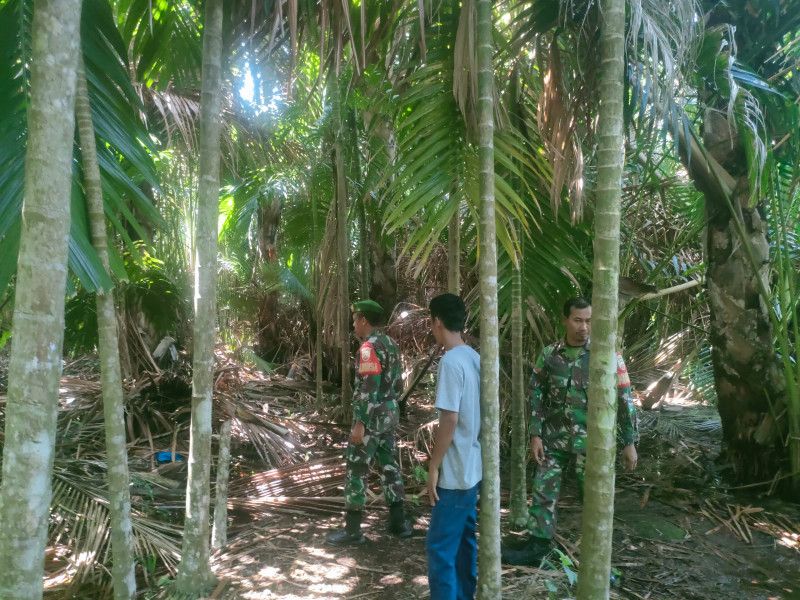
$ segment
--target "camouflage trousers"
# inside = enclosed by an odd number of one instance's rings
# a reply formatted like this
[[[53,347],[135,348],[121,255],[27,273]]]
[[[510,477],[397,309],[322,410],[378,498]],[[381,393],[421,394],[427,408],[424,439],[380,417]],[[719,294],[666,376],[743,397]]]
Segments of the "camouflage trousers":
[[[585,454],[574,454],[566,450],[547,450],[542,466],[538,464],[534,474],[532,499],[529,509],[529,518],[527,524],[527,528],[531,536],[546,539],[552,539],[555,535],[557,516],[557,505],[561,489],[562,473],[567,470],[573,459],[578,486],[579,500],[583,501],[585,461]]]
[[[358,445],[349,444],[345,454],[346,466],[346,481],[344,490],[345,506],[346,510],[360,510],[365,506],[367,479],[372,461],[376,459],[381,468],[381,480],[383,492],[387,505],[405,500],[405,492],[397,456],[396,431],[393,429],[382,433],[368,433],[364,435],[363,443]]]

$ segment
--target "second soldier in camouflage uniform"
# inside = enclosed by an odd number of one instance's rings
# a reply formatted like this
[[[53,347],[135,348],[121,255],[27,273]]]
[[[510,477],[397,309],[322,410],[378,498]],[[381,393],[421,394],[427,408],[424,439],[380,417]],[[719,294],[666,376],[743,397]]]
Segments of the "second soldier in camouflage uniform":
[[[346,514],[346,524],[344,528],[327,536],[327,542],[338,545],[363,543],[365,539],[360,529],[362,513],[366,500],[366,488],[370,465],[376,459],[381,468],[381,481],[385,499],[390,511],[387,531],[400,537],[407,537],[413,534],[405,518],[403,507],[405,492],[397,456],[396,430],[399,420],[398,402],[403,390],[400,350],[395,342],[382,331],[374,328],[380,323],[382,309],[377,303],[367,300],[353,304],[353,323],[356,336],[364,340],[359,350],[356,382],[353,394],[354,423],[346,454],[346,481],[344,490]]]
[[[536,564],[550,549],[556,527],[557,507],[561,486],[562,474],[573,462],[578,485],[579,499],[583,501],[583,490],[586,447],[590,346],[589,340],[591,304],[583,298],[573,298],[566,303],[564,309],[564,321],[567,331],[565,338],[547,347],[538,358],[530,382],[529,390],[532,412],[530,423],[531,451],[537,464],[533,479],[533,491],[527,526],[530,537],[526,546],[516,551],[503,550],[503,559],[507,564]],[[618,436],[624,447],[622,457],[625,470],[635,469],[637,458],[634,444],[638,439],[636,415],[627,371],[621,355],[617,353]]]

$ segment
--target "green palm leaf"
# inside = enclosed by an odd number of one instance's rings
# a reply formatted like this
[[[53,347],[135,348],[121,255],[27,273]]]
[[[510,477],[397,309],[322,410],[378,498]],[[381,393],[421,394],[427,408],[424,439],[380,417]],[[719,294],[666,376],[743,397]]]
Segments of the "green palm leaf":
[[[130,225],[142,239],[147,237],[138,219],[158,223],[161,218],[141,189],[143,183],[158,190],[152,156],[155,150],[140,117],[141,104],[127,75],[125,46],[115,26],[109,4],[103,0],[87,0],[83,11],[82,40],[106,206],[105,210],[117,230],[130,243],[124,224]],[[16,253],[19,242],[19,226],[24,188],[24,164],[28,97],[26,56],[30,42],[31,3],[20,0],[11,0],[0,6],[0,53],[4,58],[0,73],[0,102],[9,109],[0,120],[0,187],[5,191],[0,200],[0,290],[4,289],[16,269]],[[69,268],[89,291],[111,287],[111,280],[102,267],[91,244],[80,182],[80,171],[75,167],[72,194],[72,220],[69,248]],[[112,252],[117,276],[121,276],[119,253]],[[121,213],[124,222],[116,217]]]

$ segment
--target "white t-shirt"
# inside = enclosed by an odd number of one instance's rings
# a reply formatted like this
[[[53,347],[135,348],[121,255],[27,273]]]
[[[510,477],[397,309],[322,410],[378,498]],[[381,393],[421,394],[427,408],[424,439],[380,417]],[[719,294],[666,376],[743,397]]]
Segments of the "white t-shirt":
[[[445,455],[441,464],[438,485],[445,489],[468,490],[480,482],[482,477],[482,467],[480,437],[480,359],[478,353],[467,345],[454,347],[445,353],[439,364],[435,408],[458,412],[458,421],[452,442]]]

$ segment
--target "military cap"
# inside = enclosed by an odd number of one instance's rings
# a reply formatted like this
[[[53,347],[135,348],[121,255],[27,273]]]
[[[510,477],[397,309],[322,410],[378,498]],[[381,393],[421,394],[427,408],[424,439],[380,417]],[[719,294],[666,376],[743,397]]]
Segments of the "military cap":
[[[360,312],[377,313],[382,314],[383,310],[380,305],[376,302],[371,300],[364,300],[353,303],[351,306],[351,311],[355,313],[356,312]]]

